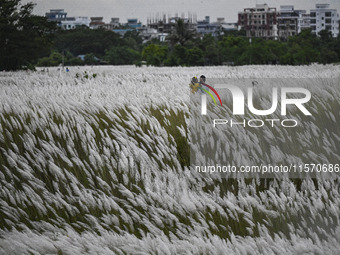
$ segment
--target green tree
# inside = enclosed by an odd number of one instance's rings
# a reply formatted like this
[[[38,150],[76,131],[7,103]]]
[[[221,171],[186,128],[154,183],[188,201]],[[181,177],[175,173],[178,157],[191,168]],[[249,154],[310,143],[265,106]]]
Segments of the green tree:
[[[323,29],[325,30],[322,30],[318,33],[320,38],[321,43],[323,46],[327,46],[331,44],[333,40],[332,34],[331,31],[327,30]]]
[[[275,64],[279,63],[281,55],[285,54],[286,50],[285,43],[272,40],[264,40],[260,38],[253,38],[250,43],[248,39],[248,44],[245,43],[246,47],[239,59],[242,64]]]
[[[84,58],[84,63],[87,65],[93,65],[97,64],[99,60],[96,57],[93,53],[88,53],[90,54],[86,54]]]
[[[57,29],[55,23],[48,22],[46,18],[38,16],[32,15],[34,4],[30,3],[23,5],[20,4],[20,0],[1,0],[0,5],[0,70],[15,70],[34,64],[38,58],[49,53],[52,46],[53,32]]]
[[[65,65],[74,66],[84,65],[84,63],[80,58],[76,57],[71,57],[73,58],[68,59],[66,63],[65,61]]]
[[[172,46],[173,46],[179,43],[180,45],[184,46],[187,42],[192,40],[195,36],[196,34],[194,30],[190,27],[190,23],[186,22],[182,19],[178,19],[175,25],[174,29],[171,34],[167,37],[167,40],[169,40]]]
[[[219,42],[219,50],[222,62],[234,63],[236,65],[244,64],[248,64],[249,62],[250,61],[241,62],[240,58],[245,51],[246,51],[249,46],[249,42],[247,38],[241,37],[231,36],[227,36],[229,37],[223,37]]]
[[[334,44],[333,49],[337,54],[337,60],[339,63],[340,59],[340,32],[338,36],[338,37],[334,39],[333,44]]]
[[[320,58],[320,40],[316,36],[311,33],[311,30],[303,30],[299,35],[289,38],[288,43],[288,49],[286,53],[281,58],[281,64],[298,65],[308,65],[315,62],[318,62]]]
[[[39,60],[37,65],[40,66],[57,66],[61,64],[62,64],[62,54],[56,51],[54,51],[48,56],[50,57],[44,57],[40,59]]]
[[[129,65],[134,64],[140,61],[140,52],[130,48],[126,46],[121,46],[123,47],[113,47],[108,50],[106,50],[104,59],[105,58],[110,64],[115,65]]]
[[[287,51],[287,45],[286,43],[272,40],[267,40],[269,41],[265,41],[266,53],[267,54],[266,59],[266,64],[278,64],[280,61],[280,57],[284,55]]]
[[[199,42],[199,48],[203,51],[204,55],[204,64],[207,65],[217,65],[221,64],[221,59],[218,46],[218,42],[217,39],[210,34],[206,34]]]
[[[289,47],[289,48],[287,53],[283,56],[282,57],[280,62],[283,64],[296,65],[308,65],[315,62],[319,62],[318,61],[320,57],[320,54],[318,50],[313,48],[308,45],[301,45],[296,43]]]
[[[139,35],[139,32],[135,30],[133,31],[129,31],[124,34],[123,39],[123,45],[125,45],[129,47],[134,49],[135,50],[140,50],[142,43],[142,39]]]
[[[331,63],[335,63],[338,59],[338,56],[336,52],[331,50],[327,48],[323,48],[320,53],[320,63],[325,64]]]
[[[48,57],[44,57],[39,59],[37,65],[40,66],[57,66],[61,64],[62,64],[62,54],[56,51],[52,51],[52,52]],[[74,57],[71,53],[67,51],[68,52],[64,52],[64,62],[65,66],[71,66],[80,65],[84,65],[84,63],[80,58],[76,57]]]
[[[167,54],[168,49],[167,46],[163,46],[155,44],[150,44],[143,49],[142,53],[142,57],[148,64],[156,66],[160,66],[163,65],[164,61],[166,60]]]
[[[180,66],[187,65],[186,59],[187,53],[187,48],[179,44],[178,44],[174,46],[174,47],[170,52],[168,55],[168,57],[165,62],[165,65],[168,66]]]
[[[338,60],[337,48],[339,47],[337,39],[332,37],[332,35],[331,31],[326,30],[322,30],[319,32],[320,40],[320,58],[319,62],[324,64],[337,62]]]
[[[99,58],[105,55],[105,51],[110,49],[113,46],[120,46],[125,44],[118,34],[102,29],[78,28],[74,30],[62,30],[57,32],[55,38],[55,49],[60,52],[65,51],[69,51],[75,56],[88,54],[92,53]]]
[[[187,50],[186,59],[186,61],[187,65],[192,66],[200,66],[204,64],[204,58],[203,51],[197,47],[194,47],[194,48]]]

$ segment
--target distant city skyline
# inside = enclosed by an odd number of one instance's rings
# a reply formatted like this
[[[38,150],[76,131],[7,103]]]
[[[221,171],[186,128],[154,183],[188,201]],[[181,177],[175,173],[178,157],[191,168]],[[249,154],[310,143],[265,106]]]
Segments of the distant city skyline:
[[[224,17],[226,22],[237,22],[237,14],[245,8],[253,7],[257,4],[267,3],[271,7],[276,7],[279,11],[280,5],[294,5],[295,9],[304,9],[308,11],[314,8],[316,3],[326,3],[330,4],[330,8],[340,10],[340,0],[334,0],[323,1],[317,0],[267,0],[263,1],[257,0],[238,0],[237,2],[228,0],[178,0],[168,1],[146,0],[142,2],[137,0],[99,0],[95,1],[91,0],[22,0],[22,3],[32,2],[37,4],[34,10],[34,14],[43,15],[51,9],[64,9],[67,13],[68,17],[80,16],[95,17],[103,17],[105,22],[109,22],[112,17],[118,17],[121,23],[125,23],[128,18],[136,18],[145,25],[148,17],[156,17],[157,14],[161,17],[165,14],[168,16],[183,15],[188,18],[188,13],[197,14],[197,20],[202,20],[206,16],[210,16],[210,21],[215,21],[219,17]]]

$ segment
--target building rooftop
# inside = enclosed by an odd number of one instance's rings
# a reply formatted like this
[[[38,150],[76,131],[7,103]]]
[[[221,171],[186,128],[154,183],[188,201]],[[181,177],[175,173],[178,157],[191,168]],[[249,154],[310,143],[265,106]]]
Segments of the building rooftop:
[[[50,13],[59,13],[64,12],[64,9],[50,9]]]
[[[329,8],[330,5],[328,4],[316,4],[316,8],[319,9],[325,9]]]
[[[245,7],[244,12],[248,13],[259,12],[276,12],[276,8],[274,7],[269,7],[268,4],[256,4],[256,7],[254,8],[246,8]]]

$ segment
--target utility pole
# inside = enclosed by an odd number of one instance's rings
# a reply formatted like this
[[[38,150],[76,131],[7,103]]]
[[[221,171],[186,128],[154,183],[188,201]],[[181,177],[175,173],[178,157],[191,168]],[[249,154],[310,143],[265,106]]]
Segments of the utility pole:
[[[250,36],[249,40],[250,46],[250,52],[249,50],[250,54],[250,66],[251,64],[251,58],[252,52],[251,47],[252,39]]]

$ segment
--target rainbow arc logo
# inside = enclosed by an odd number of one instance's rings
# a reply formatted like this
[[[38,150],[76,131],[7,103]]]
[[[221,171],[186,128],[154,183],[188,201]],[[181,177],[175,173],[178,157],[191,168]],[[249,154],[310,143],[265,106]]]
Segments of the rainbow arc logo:
[[[222,107],[222,102],[220,97],[216,90],[211,86],[205,83],[202,83],[202,85],[206,86],[208,88],[212,91],[214,92],[218,99]],[[201,87],[198,88],[200,89],[208,94],[213,100],[215,104],[216,105],[217,105],[216,101],[214,97],[210,92],[210,91],[207,90]]]

